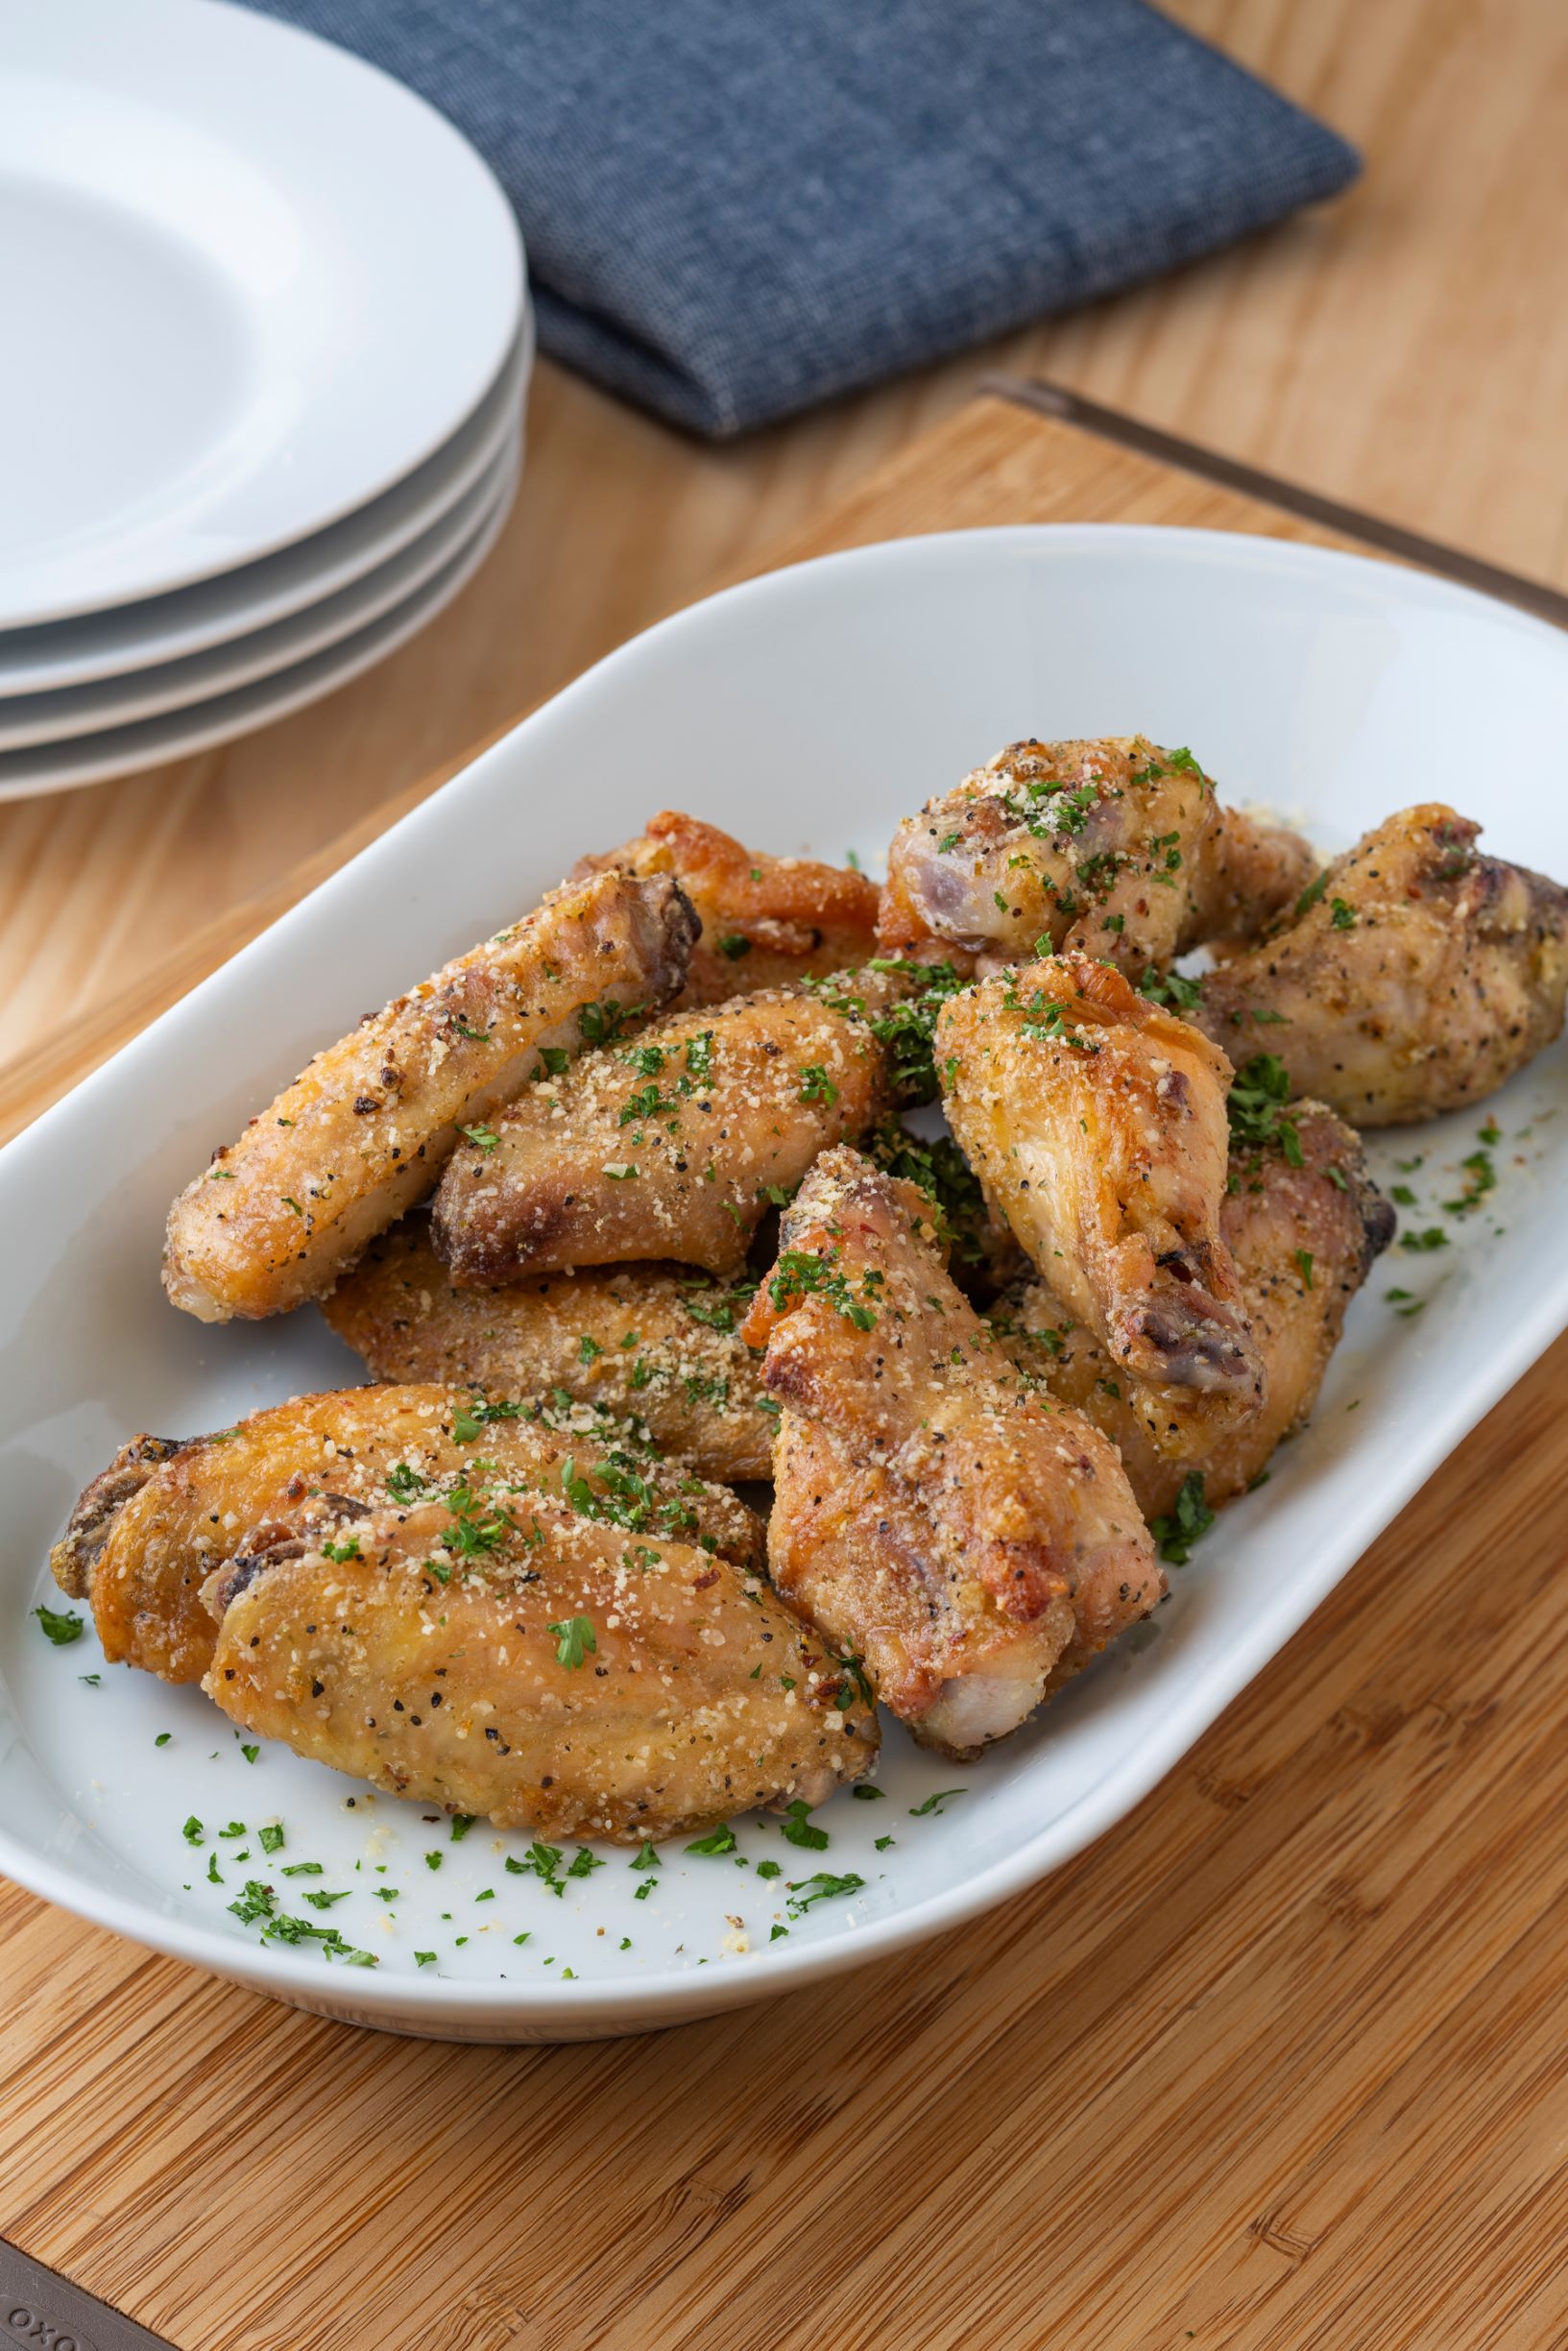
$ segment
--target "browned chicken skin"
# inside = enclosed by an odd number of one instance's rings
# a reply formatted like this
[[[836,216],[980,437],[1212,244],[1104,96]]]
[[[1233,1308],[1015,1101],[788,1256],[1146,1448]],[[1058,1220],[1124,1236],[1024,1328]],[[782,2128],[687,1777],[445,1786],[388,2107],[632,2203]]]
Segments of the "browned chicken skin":
[[[890,1099],[883,1054],[870,1023],[844,1001],[812,992],[777,990],[656,1023],[633,1044],[586,1055],[562,1075],[534,1086],[497,1122],[492,1140],[455,1152],[437,1193],[432,1224],[435,1247],[459,1284],[509,1280],[566,1268],[671,1258],[729,1280],[741,1272],[751,1239],[773,1200],[793,1188],[821,1149],[862,1133]],[[907,984],[892,975],[856,975],[856,1002]]]
[[[495,1482],[466,1487],[462,1497],[377,1509],[328,1548],[313,1533],[280,1539],[216,1570],[205,1588],[216,1642],[203,1686],[236,1724],[380,1787],[514,1828],[634,1843],[704,1827],[761,1803],[818,1802],[869,1768],[879,1746],[875,1708],[816,1635],[752,1575],[686,1542],[631,1536]]]
[[[679,883],[696,909],[703,929],[675,1008],[698,1006],[860,964],[874,954],[879,893],[875,885],[858,872],[799,858],[782,858],[752,850],[711,824],[666,810],[651,819],[645,835],[608,854],[580,860],[576,876],[612,867],[643,877],[669,875]]]
[[[363,1388],[301,1398],[258,1412],[228,1432],[181,1443],[137,1438],[85,1491],[51,1561],[57,1579],[71,1594],[88,1598],[106,1656],[179,1683],[200,1679],[211,1658],[212,1625],[200,1595],[208,1575],[271,1528],[337,1530],[400,1496],[461,1488],[483,1465],[522,1491],[560,1494],[565,1480],[584,1511],[608,1513],[624,1526],[708,1543],[748,1568],[761,1561],[761,1529],[754,1515],[729,1490],[700,1482],[682,1465],[668,1464],[593,1408],[483,1403],[447,1387],[418,1385]]]
[[[1256,1414],[1218,1432],[1191,1408],[1191,1394],[1161,1387],[1146,1393],[1114,1364],[1086,1326],[1073,1321],[1052,1291],[1037,1277],[1021,1283],[998,1301],[991,1325],[1019,1365],[1047,1379],[1053,1394],[1084,1414],[1118,1448],[1139,1507],[1148,1520],[1169,1515],[1189,1474],[1201,1476],[1205,1502],[1211,1509],[1245,1491],[1263,1470],[1279,1442],[1307,1421],[1350,1303],[1394,1231],[1394,1210],[1367,1176],[1360,1138],[1322,1104],[1296,1103],[1287,1116],[1298,1147],[1299,1164],[1280,1146],[1235,1152],[1219,1227],[1237,1268],[1244,1311],[1267,1373],[1266,1401]]]
[[[1145,1387],[1188,1392],[1185,1406],[1217,1431],[1260,1409],[1266,1381],[1219,1221],[1227,1176],[1229,1062],[1200,1032],[1133,991],[1120,973],[1079,957],[1059,957],[992,977],[951,1000],[938,1020],[936,1050],[951,1125],[992,1202],[1076,1321],[1086,1325],[1116,1365]]]
[[[1204,979],[1202,1001],[1191,1017],[1241,1061],[1263,1042],[1286,1063],[1293,1085],[1363,1127],[1415,1123],[1482,1100],[1560,1033],[1568,984],[1568,891],[1543,877],[1478,853],[1479,825],[1440,804],[1428,804],[1393,815],[1333,863],[1258,945],[1227,957]]]
[[[900,826],[891,849],[879,934],[884,950],[913,952],[933,935],[969,954],[1015,962],[1043,951],[1076,951],[1111,961],[1133,976],[1216,935],[1249,935],[1295,896],[1312,871],[1312,851],[1298,836],[1218,806],[1211,784],[1188,750],[1170,751],[1138,738],[1016,743]]]
[[[682,983],[697,927],[691,908],[673,882],[609,874],[552,892],[532,913],[448,965],[323,1053],[174,1202],[169,1221],[163,1281],[173,1302],[207,1321],[274,1315],[327,1291],[369,1241],[430,1190],[461,1127],[474,1128],[555,1055],[563,1059],[614,1018],[663,1005]]]
[[[1079,1415],[1058,1406],[1017,1370],[944,1272],[918,1193],[844,1148],[823,1154],[784,1219],[779,1262],[747,1329],[768,1339],[764,1381],[784,1407],[768,1552],[774,1582],[840,1645],[862,1655],[881,1698],[926,1743],[965,1755],[1018,1727],[1051,1686],[1160,1598],[1164,1582],[1114,1450]]]
[[[325,1318],[379,1380],[440,1380],[509,1396],[559,1392],[641,1421],[659,1447],[682,1457],[701,1475],[723,1480],[761,1480],[769,1477],[776,1415],[760,1384],[760,1357],[738,1337],[754,1286],[726,1287],[691,1268],[666,1264],[635,1264],[550,1274],[502,1286],[458,1288],[435,1254],[423,1217],[415,1214],[380,1238],[322,1307]]]

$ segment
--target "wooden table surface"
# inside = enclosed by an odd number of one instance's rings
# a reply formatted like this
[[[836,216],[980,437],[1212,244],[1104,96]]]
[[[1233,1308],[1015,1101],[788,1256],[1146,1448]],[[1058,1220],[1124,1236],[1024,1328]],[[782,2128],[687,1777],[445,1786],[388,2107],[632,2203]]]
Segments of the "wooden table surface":
[[[519,506],[481,574],[425,636],[326,703],[243,740],[142,777],[0,808],[0,1062],[67,1036],[74,1022],[133,984],[181,940],[419,779],[451,768],[465,750],[636,629],[796,529],[917,432],[958,407],[987,369],[1045,374],[1102,400],[1544,578],[1568,584],[1568,14],[1561,0],[1174,0],[1170,12],[1340,127],[1366,154],[1364,181],[1342,201],[1170,278],[723,450],[700,448],[542,365],[532,403],[528,471]]]
[[[1538,2351],[1568,2341],[1561,2021],[1568,1996],[1568,1626],[1560,1612],[1563,1343],[1514,1392],[1200,1745],[1132,1817],[1034,1894],[917,1953],[776,2005],[641,2042],[506,2052],[393,2042],[273,2008],[0,1889],[0,2231],[190,2351],[797,2351],[850,2335],[905,2351]],[[1160,285],[730,450],[702,450],[542,368],[524,499],[483,574],[425,638],[314,712],[157,775],[0,811],[0,1116],[16,1122],[208,961],[331,847],[633,628],[793,531],[802,549],[952,521],[1090,514],[1314,533],[990,402],[957,418],[882,478],[849,496],[865,470],[958,408],[983,366],[1021,365],[1541,577],[1568,584],[1561,432],[1568,383],[1568,12],[1546,0],[1183,0],[1171,11],[1330,116],[1368,150],[1367,182],[1341,205]]]

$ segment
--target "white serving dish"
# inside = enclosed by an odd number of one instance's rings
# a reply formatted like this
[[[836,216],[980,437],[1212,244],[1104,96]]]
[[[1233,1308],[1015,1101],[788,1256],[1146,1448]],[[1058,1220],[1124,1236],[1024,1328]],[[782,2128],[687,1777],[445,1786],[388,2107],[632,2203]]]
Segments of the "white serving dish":
[[[27,1612],[53,1594],[43,1558],[79,1488],[130,1431],[212,1428],[288,1393],[352,1379],[356,1367],[312,1313],[271,1324],[205,1329],[166,1306],[157,1277],[162,1221],[172,1192],[323,1042],[449,954],[519,912],[585,849],[614,844],[663,804],[691,809],[767,847],[878,858],[899,815],[1018,735],[1144,731],[1195,748],[1230,798],[1272,802],[1333,850],[1396,806],[1441,794],[1486,819],[1493,850],[1568,874],[1568,803],[1547,779],[1568,722],[1568,645],[1551,629],[1422,574],[1330,552],[1228,535],[1091,526],[958,534],[873,547],[768,576],[666,620],[575,683],[235,957],[0,1155],[2,1227],[14,1238],[0,1276],[4,1470],[11,1538],[0,1586],[0,1866],[35,1890],[138,1941],[321,2012],[415,2033],[492,2040],[566,2039],[643,2029],[773,1996],[950,1928],[1041,1878],[1122,1816],[1277,1650],[1441,1459],[1568,1320],[1553,1123],[1568,1096],[1568,1054],[1557,1046],[1487,1105],[1504,1130],[1495,1215],[1471,1219],[1436,1255],[1392,1253],[1355,1306],[1312,1429],[1279,1454],[1270,1484],[1223,1515],[1146,1635],[1124,1641],[1011,1743],[956,1770],[887,1735],[880,1804],[833,1799],[827,1854],[796,1852],[760,1816],[736,1825],[745,1865],[669,1853],[651,1898],[620,1854],[560,1898],[502,1866],[527,1840],[448,1828],[270,1748],[248,1765],[236,1735],[201,1697],[113,1669],[93,1688],[94,1641],[51,1649]],[[225,1905],[264,1856],[203,1877],[216,1823],[283,1819],[289,1855],[320,1860],[348,1897],[331,1918],[380,1964],[357,1971],[258,1943]],[[1374,1142],[1378,1169],[1421,1153],[1419,1224],[1473,1142],[1481,1112]],[[822,1870],[863,1877],[864,1891],[788,1917],[784,1882]],[[1414,1321],[1384,1303],[1395,1283],[1430,1297]],[[958,1785],[944,1810],[910,1816],[929,1793]],[[204,1849],[181,1840],[187,1814],[208,1824]]]
[[[60,790],[165,763],[253,731],[323,697],[385,658],[430,622],[469,581],[490,550],[511,508],[519,473],[519,459],[509,453],[484,504],[452,549],[387,607],[317,651],[241,685],[147,717],[26,746],[0,749],[0,801]]]
[[[523,287],[522,254],[512,210],[486,165],[443,117],[398,84],[338,48],[219,0],[50,0],[47,8],[10,8],[0,63],[0,302],[11,362],[0,374],[0,445],[13,455],[0,524],[0,628],[35,624],[162,594],[260,558],[362,507],[422,464],[455,433],[496,377],[519,327]]]

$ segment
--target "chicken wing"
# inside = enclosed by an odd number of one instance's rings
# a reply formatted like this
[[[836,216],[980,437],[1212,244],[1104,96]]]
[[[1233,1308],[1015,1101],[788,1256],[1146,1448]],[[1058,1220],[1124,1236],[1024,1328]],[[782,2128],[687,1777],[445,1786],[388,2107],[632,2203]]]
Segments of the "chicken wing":
[[[672,875],[691,901],[703,926],[676,1008],[699,1007],[810,976],[825,976],[864,962],[874,954],[879,900],[878,887],[859,872],[796,858],[780,858],[748,849],[713,825],[666,810],[651,819],[645,835],[606,855],[585,858],[574,870],[577,877],[609,867],[640,876]]]
[[[1191,1392],[1185,1407],[1217,1432],[1260,1409],[1266,1386],[1263,1360],[1247,1326],[1236,1271],[1219,1226],[1227,1175],[1226,1057],[1194,1029],[1136,993],[1120,973],[1081,957],[1060,957],[994,976],[955,997],[942,1009],[937,1037],[949,1121],[992,1201],[1075,1321],[1086,1325],[1119,1369],[1146,1386]]]
[[[454,961],[325,1052],[175,1200],[169,1220],[163,1281],[173,1302],[206,1321],[273,1315],[326,1291],[367,1243],[432,1187],[460,1128],[484,1132],[482,1122],[540,1069],[610,1031],[632,1011],[662,1005],[682,985],[697,921],[680,887],[664,877],[642,882],[611,873],[551,893],[534,912]]]
[[[779,1261],[748,1322],[748,1335],[768,1340],[763,1380],[783,1406],[768,1558],[775,1584],[841,1647],[862,1655],[881,1698],[927,1744],[967,1755],[1018,1727],[1048,1691],[1161,1597],[1164,1581],[1113,1447],[1079,1415],[1059,1406],[1016,1369],[946,1274],[918,1193],[842,1148],[823,1154],[784,1218]]]
[[[1211,782],[1187,749],[1170,751],[1138,738],[1016,743],[900,826],[891,849],[879,933],[884,950],[915,951],[933,935],[967,953],[1016,961],[1046,951],[1080,951],[1111,961],[1133,976],[1214,935],[1249,935],[1296,895],[1312,870],[1311,847],[1294,835],[1219,806]]]
[[[496,1124],[495,1135],[455,1152],[436,1195],[432,1229],[436,1249],[460,1284],[507,1281],[566,1268],[671,1258],[730,1280],[739,1273],[762,1215],[797,1183],[821,1149],[862,1132],[891,1099],[887,1068],[865,1007],[905,983],[890,974],[856,975],[856,1000],[808,991],[775,990],[658,1022],[630,1046],[585,1055],[565,1074],[530,1088]]]
[[[505,1482],[434,1503],[375,1510],[337,1542],[306,1530],[238,1556],[205,1583],[216,1643],[203,1687],[237,1725],[384,1789],[516,1828],[634,1843],[708,1826],[756,1806],[800,1800],[812,1806],[869,1768],[879,1748],[876,1710],[858,1679],[756,1577],[682,1541],[629,1538],[548,1501],[519,1503]]]
[[[1084,1414],[1118,1448],[1134,1494],[1146,1520],[1169,1519],[1189,1478],[1199,1478],[1198,1500],[1211,1510],[1245,1491],[1260,1475],[1279,1442],[1306,1423],[1352,1299],[1395,1230],[1395,1212],[1368,1176],[1359,1136],[1320,1103],[1292,1103],[1272,1148],[1235,1151],[1219,1228],[1236,1265],[1245,1315],[1266,1372],[1265,1402],[1256,1414],[1219,1431],[1192,1410],[1193,1391],[1142,1387],[1115,1364],[1085,1324],[1072,1322],[1054,1293],[1037,1277],[1019,1284],[997,1302],[990,1325],[1018,1364],[1047,1380],[1053,1394]]]
[[[302,1398],[256,1413],[234,1428],[181,1443],[137,1437],[85,1491],[50,1563],[63,1589],[89,1600],[106,1656],[180,1683],[199,1679],[211,1658],[212,1625],[199,1595],[208,1574],[272,1525],[334,1529],[395,1498],[462,1489],[483,1466],[519,1492],[568,1489],[573,1507],[639,1534],[671,1535],[711,1546],[749,1569],[762,1559],[760,1522],[728,1489],[707,1485],[593,1408],[486,1401],[443,1386],[360,1388]]]
[[[1568,891],[1542,876],[1477,853],[1480,826],[1440,804],[1426,804],[1389,817],[1307,885],[1289,912],[1256,947],[1229,956],[1206,976],[1193,1020],[1231,1051],[1264,1025],[1297,1091],[1319,1098],[1361,1127],[1411,1124],[1484,1099],[1558,1035],[1568,985]]]
[[[681,1456],[701,1475],[721,1480],[767,1479],[776,1414],[760,1384],[760,1357],[737,1336],[755,1285],[722,1286],[686,1266],[631,1264],[484,1288],[457,1289],[432,1248],[423,1217],[416,1213],[377,1240],[321,1309],[329,1323],[379,1380],[451,1382],[497,1394],[564,1394],[639,1419],[659,1447]]]

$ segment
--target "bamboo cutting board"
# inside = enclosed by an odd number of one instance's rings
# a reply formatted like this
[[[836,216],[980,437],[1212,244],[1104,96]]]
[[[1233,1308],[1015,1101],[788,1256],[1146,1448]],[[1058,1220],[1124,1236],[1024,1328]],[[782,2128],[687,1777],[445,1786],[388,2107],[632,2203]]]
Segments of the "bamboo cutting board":
[[[1534,2351],[1568,2339],[1562,2022],[1568,1992],[1568,1615],[1561,1604],[1564,1342],[1520,1384],[1218,1725],[1129,1819],[1032,1894],[922,1950],[775,2004],[640,2041],[499,2050],[388,2040],[284,2010],[113,1941],[12,1889],[0,1889],[0,2234],[186,2351],[806,2351],[851,2340],[904,2351]],[[1108,520],[1246,529],[1333,544],[1335,534],[996,399],[978,402],[875,479],[784,558],[918,531],[1018,521]],[[328,869],[331,859],[189,944],[88,1036],[6,1074],[0,1122],[18,1125]],[[0,2249],[0,2340],[43,2340],[19,2324]]]

